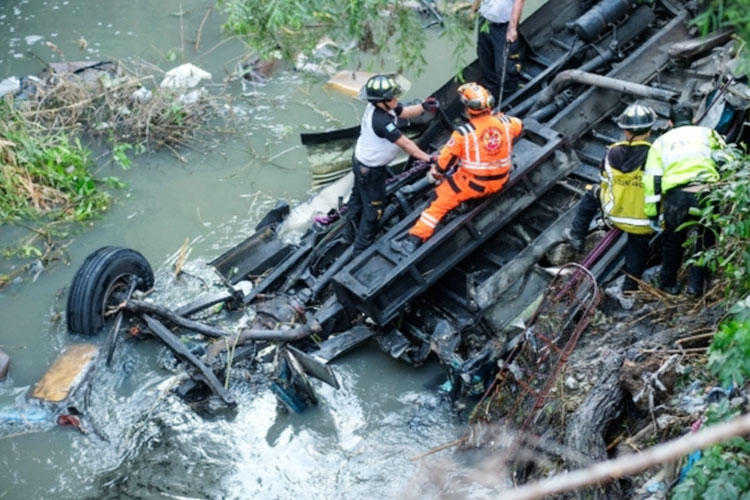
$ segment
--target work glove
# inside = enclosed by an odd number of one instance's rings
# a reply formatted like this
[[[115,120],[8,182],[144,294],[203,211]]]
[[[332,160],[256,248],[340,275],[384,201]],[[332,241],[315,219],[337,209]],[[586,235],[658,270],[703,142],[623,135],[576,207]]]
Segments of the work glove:
[[[440,107],[440,103],[436,98],[432,97],[427,97],[421,104],[424,110],[432,113],[436,113]]]
[[[435,166],[432,166],[426,175],[427,178],[431,184],[439,184],[442,179],[445,176],[439,172]]]
[[[660,225],[659,222],[658,217],[650,217],[649,220],[649,225],[656,234],[661,233],[663,230]]]

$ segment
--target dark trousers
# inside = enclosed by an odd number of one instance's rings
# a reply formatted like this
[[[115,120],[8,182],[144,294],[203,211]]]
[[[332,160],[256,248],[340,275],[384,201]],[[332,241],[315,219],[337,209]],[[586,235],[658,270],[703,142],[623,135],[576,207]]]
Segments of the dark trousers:
[[[373,242],[382,213],[386,194],[386,187],[387,171],[385,167],[366,167],[354,157],[352,167],[354,175],[354,183],[347,208],[347,217],[358,229],[353,251],[356,255],[361,252]]]
[[[627,233],[627,240],[625,250],[625,261],[624,270],[627,274],[640,279],[644,272],[649,255],[651,234],[639,234]],[[639,287],[636,282],[628,276],[626,276],[622,286],[623,291],[635,290]]]
[[[488,90],[497,101],[499,97],[499,91],[504,63],[506,68],[504,84],[504,97],[508,96],[517,90],[519,85],[519,72],[515,64],[519,48],[518,41],[512,43],[509,48],[507,61],[503,58],[506,39],[507,23],[490,23],[483,18],[479,19],[479,31],[477,41],[477,54],[484,82]],[[485,23],[489,24],[489,32],[484,27]]]
[[[637,278],[641,277],[645,269],[649,254],[651,234],[644,235],[627,233],[627,240],[625,250],[625,259],[624,272]],[[600,202],[593,190],[589,190],[580,201],[571,228],[574,237],[583,241],[588,233],[591,222],[600,210]],[[622,290],[626,291],[637,289],[637,283],[626,275]]]
[[[662,265],[661,280],[662,286],[675,286],[677,275],[683,259],[684,245],[687,235],[687,228],[678,231],[677,228],[684,223],[697,218],[690,214],[690,209],[700,207],[703,193],[687,192],[677,186],[663,195],[665,226],[662,247]],[[713,233],[701,226],[697,226],[698,233],[694,253],[698,253],[712,246],[716,240]],[[689,281],[702,287],[705,271],[704,267],[692,266],[689,272]]]
[[[574,237],[583,241],[587,236],[591,222],[600,210],[600,202],[592,190],[587,190],[584,196],[579,203],[571,228]]]

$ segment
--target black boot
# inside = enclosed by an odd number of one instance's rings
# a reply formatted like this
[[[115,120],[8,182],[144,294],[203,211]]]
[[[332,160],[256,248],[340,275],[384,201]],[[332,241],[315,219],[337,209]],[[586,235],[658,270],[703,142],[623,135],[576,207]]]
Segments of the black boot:
[[[422,242],[420,238],[416,236],[412,235],[408,235],[402,239],[396,239],[392,240],[390,245],[393,250],[406,256],[410,256],[419,246]]]
[[[680,285],[675,282],[670,283],[662,276],[657,277],[652,281],[652,285],[656,286],[660,290],[665,292],[670,295],[678,295],[681,293],[681,289]]]
[[[344,227],[342,231],[342,241],[346,244],[350,244],[355,241],[357,232],[355,223],[354,223],[346,217]]]
[[[580,253],[584,250],[585,242],[585,236],[581,236],[576,233],[570,228],[566,228],[564,231],[564,235],[566,239],[570,245],[575,251]]]

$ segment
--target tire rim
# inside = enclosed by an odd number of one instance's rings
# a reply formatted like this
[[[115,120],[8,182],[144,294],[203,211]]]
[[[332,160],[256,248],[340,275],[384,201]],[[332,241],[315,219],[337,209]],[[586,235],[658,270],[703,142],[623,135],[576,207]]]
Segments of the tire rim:
[[[102,317],[103,323],[106,323],[106,314],[108,305],[115,305],[110,303],[112,297],[116,292],[127,293],[129,283],[131,277],[138,277],[132,273],[122,273],[111,281],[104,294],[102,300]]]

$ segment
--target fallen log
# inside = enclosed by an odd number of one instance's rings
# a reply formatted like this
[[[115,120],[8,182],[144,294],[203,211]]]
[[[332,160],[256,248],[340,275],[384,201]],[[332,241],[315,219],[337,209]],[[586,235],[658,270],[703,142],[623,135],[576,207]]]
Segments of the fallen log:
[[[611,352],[603,364],[605,372],[599,378],[600,382],[590,391],[586,398],[572,416],[566,430],[566,446],[577,453],[571,454],[567,461],[578,467],[587,465],[572,457],[578,455],[590,458],[591,462],[599,462],[607,459],[607,445],[605,441],[605,433],[610,424],[621,415],[624,392],[620,385],[620,370],[625,356],[619,353]],[[622,497],[618,486],[613,484],[602,498]]]

